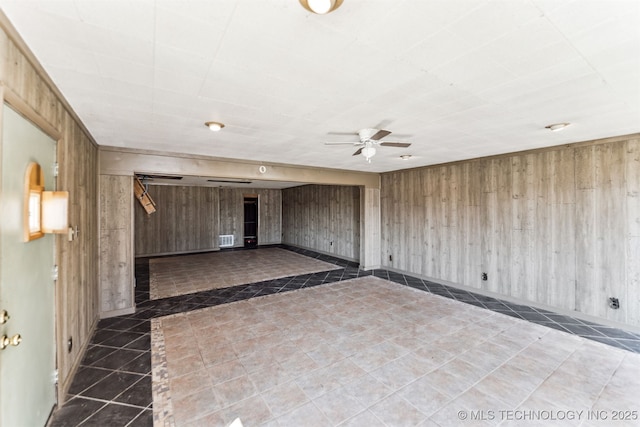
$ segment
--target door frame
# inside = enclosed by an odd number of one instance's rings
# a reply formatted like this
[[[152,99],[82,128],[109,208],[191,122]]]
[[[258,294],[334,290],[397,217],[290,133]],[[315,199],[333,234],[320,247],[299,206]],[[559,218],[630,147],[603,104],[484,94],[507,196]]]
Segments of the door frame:
[[[59,158],[59,148],[62,138],[62,134],[34,109],[28,104],[15,92],[4,85],[0,84],[0,95],[1,107],[6,104],[38,128],[55,142],[55,158],[57,163]],[[62,325],[60,318],[61,309],[61,296],[58,287],[59,280],[55,283],[54,292],[54,351],[55,369],[58,370],[58,355],[64,351],[63,341],[59,336]],[[58,407],[61,399],[63,399],[61,387],[62,383],[58,380],[55,385],[55,403],[52,412]],[[54,264],[60,266],[60,247],[57,236],[54,238]],[[0,136],[3,129],[4,123],[4,119],[2,109],[0,109]],[[2,148],[2,143],[0,143],[0,163],[3,155]],[[0,173],[0,186],[2,177]],[[56,190],[57,188],[57,178],[56,180]]]

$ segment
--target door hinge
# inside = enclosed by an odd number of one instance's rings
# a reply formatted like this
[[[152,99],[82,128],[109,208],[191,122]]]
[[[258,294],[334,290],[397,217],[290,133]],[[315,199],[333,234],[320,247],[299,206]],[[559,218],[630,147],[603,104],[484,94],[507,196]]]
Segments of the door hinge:
[[[54,265],[52,271],[52,278],[54,282],[58,280],[59,274],[59,270],[58,265]]]
[[[59,164],[60,163],[57,162],[53,163],[53,175],[54,177],[58,177],[59,171]]]

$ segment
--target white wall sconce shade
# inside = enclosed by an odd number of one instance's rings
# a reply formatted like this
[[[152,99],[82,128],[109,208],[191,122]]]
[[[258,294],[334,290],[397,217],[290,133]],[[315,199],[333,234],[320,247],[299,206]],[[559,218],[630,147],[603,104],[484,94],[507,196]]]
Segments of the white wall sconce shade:
[[[42,232],[47,233],[66,234],[68,231],[68,210],[69,192],[65,191],[44,191],[42,194]]]
[[[337,9],[343,2],[343,0],[299,0],[302,6],[309,11],[316,14],[327,14]]]

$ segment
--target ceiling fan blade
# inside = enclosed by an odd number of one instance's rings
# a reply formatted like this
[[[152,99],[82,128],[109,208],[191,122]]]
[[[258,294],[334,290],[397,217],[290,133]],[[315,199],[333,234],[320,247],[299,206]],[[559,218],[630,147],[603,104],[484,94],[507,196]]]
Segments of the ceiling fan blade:
[[[403,147],[405,148],[411,146],[411,143],[393,142],[382,142],[378,145],[384,146],[397,147]]]
[[[326,142],[323,144],[328,145],[358,145],[361,143],[359,142],[348,142],[341,141],[337,142]]]
[[[379,140],[392,133],[391,132],[391,131],[384,130],[380,130],[372,136],[371,137],[370,139],[373,140]]]
[[[357,155],[361,154],[362,151],[364,147],[360,148],[353,154],[353,156],[357,156]]]

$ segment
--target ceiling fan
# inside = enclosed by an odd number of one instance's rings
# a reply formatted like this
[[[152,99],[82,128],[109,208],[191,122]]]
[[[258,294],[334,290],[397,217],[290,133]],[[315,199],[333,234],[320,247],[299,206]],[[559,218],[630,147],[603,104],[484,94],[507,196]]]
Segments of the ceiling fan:
[[[376,153],[376,146],[384,146],[404,148],[409,147],[412,143],[400,142],[395,142],[379,141],[393,132],[390,131],[372,128],[366,128],[359,131],[354,135],[358,135],[360,140],[359,142],[325,142],[325,145],[340,145],[351,144],[360,148],[352,155],[354,156],[362,154],[369,163],[371,163],[371,159]]]

